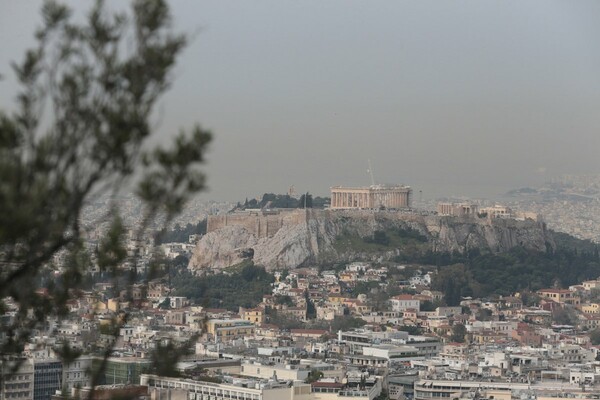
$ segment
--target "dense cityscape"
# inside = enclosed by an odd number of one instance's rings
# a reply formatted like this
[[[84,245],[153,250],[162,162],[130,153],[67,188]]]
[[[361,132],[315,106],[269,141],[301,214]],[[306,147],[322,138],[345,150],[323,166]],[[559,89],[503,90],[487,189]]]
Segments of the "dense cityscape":
[[[136,270],[139,279],[128,289],[117,289],[118,282],[104,279],[97,265],[89,270],[90,286],[68,302],[68,317],[46,320],[45,327],[34,334],[20,356],[5,364],[18,369],[3,382],[4,398],[51,399],[74,393],[81,397],[92,384],[92,372],[102,361],[101,349],[110,344],[111,351],[97,385],[101,394],[137,396],[142,392],[157,398],[319,399],[492,398],[557,398],[567,393],[576,398],[586,398],[600,388],[597,360],[600,356],[600,280],[590,279],[561,288],[556,286],[521,290],[505,295],[491,294],[485,297],[453,296],[439,278],[439,267],[424,264],[356,261],[266,271],[248,261],[219,272],[201,272],[206,278],[194,278],[185,270],[196,245],[206,232],[188,234],[185,241],[158,241],[157,230],[143,238],[137,238],[130,232],[125,247],[142,260],[123,268]],[[505,206],[482,207],[464,201],[460,203],[439,202],[431,213],[451,218],[542,219],[538,214],[511,210]],[[255,298],[241,296],[239,301],[225,297],[216,302],[199,294],[194,279],[208,279],[221,276],[260,282]],[[179,219],[171,223],[170,233],[180,230],[185,221],[193,225],[210,215],[220,216],[237,214],[235,203],[191,203]],[[334,206],[347,212],[398,213],[421,214],[427,210],[410,210],[408,201],[385,210],[383,198],[374,205],[352,200]],[[188,348],[164,376],[153,364],[152,353],[173,343]],[[122,201],[123,218],[134,228],[138,213],[134,200],[126,197]],[[93,204],[82,223],[91,226],[106,210],[108,201]],[[67,363],[61,360],[57,351],[66,342],[82,353]],[[158,254],[171,271],[152,278],[148,269]],[[5,321],[18,311],[9,298],[5,300]],[[104,232],[99,232],[87,238],[87,248],[93,249]],[[128,321],[114,325],[125,314]]]
[[[600,2],[433,2],[289,1],[233,2],[145,0],[115,1],[33,0],[29,2],[0,2],[0,185],[0,400],[503,400],[600,399],[600,177],[597,164],[600,51]]]

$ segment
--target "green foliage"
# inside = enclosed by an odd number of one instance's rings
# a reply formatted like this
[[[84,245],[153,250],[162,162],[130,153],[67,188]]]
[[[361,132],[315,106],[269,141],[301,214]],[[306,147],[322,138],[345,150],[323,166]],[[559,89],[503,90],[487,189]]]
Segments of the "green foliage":
[[[324,208],[326,204],[329,204],[330,200],[329,198],[318,197],[314,198],[310,193],[303,194],[297,199],[288,195],[283,195],[271,193],[265,193],[260,200],[253,199],[247,200],[242,204],[238,204],[238,208],[244,209],[267,208],[305,208],[305,197],[306,199],[306,208]]]
[[[313,198],[311,194],[307,193],[301,195],[298,201],[298,208],[313,208]]]
[[[312,204],[312,208],[322,209],[329,205],[331,201],[332,200],[328,197],[323,197],[317,196],[313,199]]]
[[[288,195],[278,195],[271,193],[264,193],[260,201],[255,200],[257,199],[246,200],[242,208],[246,209],[247,208],[298,208],[299,206],[298,200]]]
[[[99,330],[100,334],[107,335],[113,335],[114,333],[114,326],[107,324],[102,324],[99,326]]]
[[[597,329],[592,330],[589,334],[591,342],[594,345],[600,345],[600,328],[595,328]]]
[[[180,376],[184,378],[199,381],[209,382],[214,383],[222,383],[222,379],[217,376],[208,375],[211,373],[207,369],[200,366],[195,366],[193,369],[182,372]]]
[[[367,323],[362,319],[349,316],[344,316],[342,317],[335,317],[333,321],[331,321],[329,325],[332,332],[336,332],[340,330],[346,331],[364,326]]]
[[[537,294],[528,290],[524,290],[520,292],[520,297],[522,301],[524,306],[530,307],[533,306],[538,305],[541,299],[541,297]]]
[[[280,313],[273,309],[270,313],[268,322],[277,326],[281,329],[287,330],[303,328],[305,327],[305,323],[298,319],[291,316]]]
[[[376,230],[373,235],[372,242],[378,244],[382,246],[388,246],[390,242],[390,240],[385,231],[384,231]]]
[[[556,251],[538,252],[518,247],[513,248],[507,252],[495,254],[473,254],[465,256],[455,255],[442,255],[437,260],[443,259],[444,263],[456,260],[460,262],[461,267],[440,266],[439,271],[433,282],[433,288],[444,292],[447,304],[454,305],[460,300],[460,296],[471,296],[480,297],[494,294],[505,295],[510,295],[518,291],[530,292],[546,287],[552,287],[557,279],[565,286],[572,285],[597,276],[600,269],[600,260],[598,256],[596,245],[582,241],[559,234],[556,239],[557,245]],[[535,296],[530,299],[535,303]]]
[[[118,273],[117,269],[127,256],[127,252],[124,246],[124,239],[125,229],[119,216],[117,215],[112,222],[107,234],[101,239],[97,255],[98,265],[101,271],[105,271],[109,270],[115,277]]]
[[[211,135],[196,125],[188,136],[183,130],[176,138],[173,148],[168,150],[157,148],[152,152],[142,154],[143,175],[138,186],[137,195],[148,204],[150,214],[159,211],[164,211],[169,220],[180,211],[184,204],[190,198],[190,192],[195,192],[203,188],[205,177],[201,172],[188,169],[190,163],[203,161],[203,153],[211,139]]]
[[[320,371],[315,369],[311,369],[311,370],[308,375],[308,376],[305,381],[305,383],[309,383],[309,384],[317,381],[323,377],[324,376],[323,372]]]
[[[344,232],[335,239],[334,247],[337,252],[353,252],[374,253],[398,249],[400,255],[394,258],[394,262],[438,266],[438,272],[433,282],[433,289],[442,291],[445,295],[445,303],[449,305],[458,305],[462,297],[483,297],[491,295],[511,295],[517,292],[533,292],[545,287],[552,287],[558,278],[565,287],[597,276],[600,269],[599,245],[563,234],[552,233],[556,244],[555,250],[550,245],[547,252],[538,252],[518,246],[502,253],[493,253],[480,249],[474,249],[465,254],[457,253],[433,252],[425,237],[418,232],[410,229],[389,229],[384,231],[376,231],[372,237],[362,238],[350,232]],[[408,278],[406,271],[396,271],[392,269],[389,274],[397,278]],[[535,297],[531,297],[531,301],[535,302]]]
[[[166,297],[158,306],[159,310],[160,309],[166,310],[171,308],[170,304],[170,300],[171,301],[169,297]]]
[[[431,311],[435,311],[436,309],[436,305],[431,301],[427,300],[420,303],[420,311],[425,311],[423,312]]]
[[[422,330],[420,327],[413,325],[403,325],[398,327],[399,330],[402,331],[408,332],[411,335],[418,335],[422,334]]]
[[[372,281],[358,281],[354,287],[352,288],[351,295],[354,298],[360,294],[370,294],[372,290],[373,289],[378,288],[380,282]]]
[[[598,255],[599,248],[598,244],[588,240],[579,239],[566,233],[551,231],[551,233],[555,241],[557,248],[561,250],[573,251],[577,253],[591,254]]]
[[[571,325],[575,326],[577,324],[578,320],[576,312],[571,308],[555,308],[552,312],[552,318],[555,323],[561,325]]]
[[[363,319],[350,316],[346,315],[344,316],[336,316],[333,320],[329,321],[314,321],[308,324],[309,325],[304,324],[301,326],[297,326],[299,327],[315,329],[325,329],[329,331],[334,334],[340,330],[345,331],[351,330],[357,328],[363,327],[366,323]]]
[[[228,274],[234,274],[239,273],[245,268],[250,266],[254,266],[254,264],[252,260],[244,260],[239,263],[227,267],[222,271]]]
[[[467,332],[465,325],[461,324],[454,324],[452,328],[451,341],[453,342],[460,343],[464,343]]]
[[[205,276],[192,276],[188,271],[182,271],[173,278],[174,295],[188,297],[197,304],[214,308],[225,308],[236,312],[240,306],[247,308],[254,307],[262,301],[262,295],[271,292],[271,284],[274,280],[274,276],[261,267],[249,264],[230,274],[220,274]]]
[[[492,320],[492,312],[490,309],[484,308],[480,308],[477,312],[476,316],[476,320],[481,321],[488,321]]]
[[[462,297],[473,296],[474,294],[473,288],[479,289],[479,284],[474,280],[470,271],[465,265],[461,264],[454,265],[440,268],[432,283],[432,288],[441,292],[444,293],[444,301],[449,306],[455,306],[459,305]]]
[[[344,232],[337,237],[333,245],[338,252],[350,251],[371,253],[399,249],[402,256],[394,261],[401,262],[420,258],[421,254],[425,253],[429,247],[426,238],[423,242],[423,237],[415,235],[415,233],[409,230],[397,229],[390,229],[386,230],[376,230],[373,235],[362,238],[350,232]]]
[[[213,383],[217,383],[218,384],[223,383],[223,380],[218,376],[201,375],[193,376],[194,380],[200,381]]]
[[[308,291],[309,290],[305,290],[304,295],[306,303],[306,315],[307,319],[315,319],[316,317],[316,309],[315,305],[313,301],[310,297]]]
[[[1,327],[0,353],[19,352],[36,329],[43,329],[48,318],[66,316],[68,301],[79,296],[85,281],[84,275],[93,262],[84,245],[84,229],[81,225],[83,207],[100,196],[110,197],[112,206],[106,215],[93,222],[95,226],[109,225],[108,229],[101,239],[95,256],[102,273],[115,282],[115,290],[129,286],[135,279],[135,274],[126,273],[123,267],[126,262],[135,268],[139,260],[125,251],[123,241],[125,230],[116,199],[121,190],[132,187],[143,202],[142,222],[134,234],[142,236],[160,213],[169,222],[191,196],[204,188],[204,174],[199,170],[212,135],[197,125],[187,133],[181,131],[169,148],[154,147],[148,142],[154,130],[151,119],[157,102],[172,82],[172,69],[186,42],[186,36],[173,33],[167,3],[162,0],[133,0],[131,14],[111,14],[104,9],[104,2],[98,1],[82,22],[75,21],[69,8],[54,1],[47,0],[42,7],[43,25],[36,33],[36,46],[26,52],[22,61],[12,65],[20,88],[12,115],[0,109],[0,263],[4,267],[0,282],[0,298],[11,296],[18,309],[11,324]],[[67,262],[61,264],[61,275],[56,279],[39,279],[58,269],[53,261],[59,252],[65,255]],[[127,320],[127,315],[120,315],[108,331],[115,341],[118,330]],[[92,386],[98,384],[103,367],[92,375]],[[66,347],[59,350],[67,359],[75,354]],[[112,349],[109,345],[103,352],[105,366]]]
[[[161,342],[157,343],[156,348],[152,354],[152,365],[150,373],[161,376],[174,377],[178,377],[182,375],[177,368],[177,364],[182,356],[193,354],[193,344],[198,337],[192,337],[191,339],[179,345],[169,340],[166,344]]]
[[[398,228],[396,231],[397,236],[408,239],[412,239],[421,242],[425,243],[429,241],[428,240],[427,237],[423,235],[418,231],[409,227],[405,228]]]
[[[374,311],[383,311],[387,310],[389,306],[388,303],[390,296],[388,292],[380,289],[377,289],[369,295],[368,300],[368,304],[373,307]]]
[[[195,224],[188,223],[185,227],[182,227],[178,224],[171,230],[164,229],[155,235],[155,244],[158,245],[165,243],[187,243],[190,235],[199,234],[205,234],[207,227],[207,222],[206,218]]]
[[[390,400],[388,392],[384,389],[382,389],[381,394],[373,399],[374,400]]]
[[[294,303],[292,299],[289,295],[276,295],[274,300],[275,302],[275,304],[280,305],[294,306]]]

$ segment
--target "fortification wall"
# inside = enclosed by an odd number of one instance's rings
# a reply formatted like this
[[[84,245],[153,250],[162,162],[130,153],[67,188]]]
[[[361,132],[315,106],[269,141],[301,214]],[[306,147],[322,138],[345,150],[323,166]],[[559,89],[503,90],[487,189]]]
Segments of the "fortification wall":
[[[249,252],[257,264],[273,269],[337,262],[389,260],[406,250],[404,246],[379,252],[361,251],[352,247],[351,242],[346,243],[345,237],[367,238],[379,230],[391,233],[409,229],[417,231],[427,240],[429,248],[434,252],[465,253],[477,248],[494,253],[506,251],[516,246],[541,252],[555,246],[543,223],[530,220],[520,221],[511,219],[444,216],[386,211],[348,210],[291,210],[276,212],[249,212],[210,217],[208,221],[208,234],[201,239],[190,262],[190,270],[208,268],[218,269],[236,264],[248,258]]]
[[[261,211],[235,214],[236,213],[216,216],[209,216],[207,222],[207,234],[227,226],[241,226],[258,238],[263,238],[272,237],[285,225],[295,225],[304,221],[306,217],[305,210],[285,210],[287,211],[264,212]]]

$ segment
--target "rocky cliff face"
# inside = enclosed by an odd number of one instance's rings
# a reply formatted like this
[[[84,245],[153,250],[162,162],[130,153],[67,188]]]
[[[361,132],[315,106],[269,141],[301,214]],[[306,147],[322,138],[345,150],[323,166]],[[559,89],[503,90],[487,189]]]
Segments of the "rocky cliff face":
[[[416,231],[427,239],[427,244],[433,251],[464,252],[476,248],[499,252],[518,246],[539,251],[546,251],[547,245],[553,246],[553,240],[546,230],[544,224],[529,220],[521,221],[503,219],[465,218],[385,212],[310,210],[302,217],[285,224],[271,237],[258,237],[242,225],[225,226],[207,234],[201,239],[194,251],[189,266],[190,270],[221,269],[252,258],[256,265],[262,265],[269,269],[290,268],[332,262],[361,260],[372,261],[389,259],[401,253],[403,249],[390,246],[386,251],[370,252],[348,246],[340,245],[340,237],[351,237],[360,238],[371,237],[375,231],[388,231],[400,229]]]

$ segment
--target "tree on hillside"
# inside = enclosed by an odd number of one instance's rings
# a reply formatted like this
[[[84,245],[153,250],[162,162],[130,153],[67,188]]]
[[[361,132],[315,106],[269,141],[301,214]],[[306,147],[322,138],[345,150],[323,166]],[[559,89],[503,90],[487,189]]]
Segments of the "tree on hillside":
[[[434,311],[436,310],[436,306],[433,302],[429,300],[424,300],[420,305],[420,311]]]
[[[438,290],[444,293],[444,302],[449,306],[459,306],[462,297],[471,296],[476,296],[480,293],[476,293],[478,286],[474,280],[470,271],[465,265],[461,264],[449,265],[451,266],[440,267],[435,275],[432,283],[432,287],[434,290]]]
[[[313,199],[311,194],[307,193],[301,195],[298,201],[298,208],[313,208]]]
[[[305,290],[304,295],[306,303],[306,313],[307,319],[315,319],[316,317],[316,307],[313,301],[310,297],[309,292],[308,290]]]
[[[478,312],[477,310],[476,319],[479,321],[488,321],[492,320],[492,312],[490,309],[484,308],[479,308]]]
[[[464,343],[467,332],[465,325],[461,324],[454,324],[452,328],[451,341],[453,342],[460,343]]]
[[[305,378],[305,383],[312,383],[317,381],[323,377],[324,376],[323,372],[320,371],[315,369],[311,369],[306,379]]]
[[[182,227],[178,224],[175,225],[172,230],[163,229],[154,235],[155,244],[158,245],[165,243],[171,243],[175,242],[180,243],[188,243],[190,235],[202,235],[206,234],[207,228],[207,219],[205,218],[194,225],[189,223],[184,227]]]
[[[91,254],[85,247],[86,227],[82,226],[82,209],[99,196],[108,195],[111,199],[111,209],[93,225],[109,224],[94,255],[98,268],[114,278],[115,288],[126,288],[134,277],[121,267],[127,262],[134,272],[139,258],[128,255],[123,243],[126,230],[115,195],[125,188],[134,187],[137,197],[143,201],[143,219],[134,234],[142,236],[158,214],[166,217],[167,223],[179,211],[192,194],[204,189],[205,176],[198,168],[203,161],[212,134],[198,126],[177,135],[169,148],[151,148],[147,142],[155,128],[152,118],[156,103],[172,82],[172,69],[186,42],[186,36],[173,33],[168,5],[165,0],[134,0],[131,13],[107,13],[102,1],[98,1],[81,24],[74,22],[70,8],[53,1],[46,1],[42,8],[43,25],[36,33],[36,46],[26,52],[23,60],[12,65],[20,87],[13,114],[0,110],[0,263],[0,299],[11,298],[17,309],[11,323],[1,328],[0,351],[5,354],[19,352],[36,329],[42,329],[47,318],[62,318],[68,314],[67,302],[79,295],[84,273],[92,265]],[[40,280],[45,270],[56,270],[55,258],[57,254],[65,255],[58,280]],[[111,332],[116,339],[119,326],[127,322],[127,314],[113,321]],[[67,359],[77,354],[65,344],[60,352]],[[92,385],[98,384],[99,374],[94,374]]]
[[[390,240],[386,232],[380,230],[376,230],[373,235],[373,243],[379,244],[383,246],[388,246],[390,242]]]
[[[321,209],[324,208],[330,204],[331,200],[331,199],[327,197],[323,197],[317,196],[312,200],[312,204],[313,208],[317,208]]]
[[[563,325],[577,325],[578,319],[576,313],[573,308],[566,308],[556,307],[552,312],[552,319],[555,323]]]
[[[591,342],[594,345],[599,345],[600,343],[600,330],[599,328],[595,328],[597,329],[592,330],[589,334]]]

